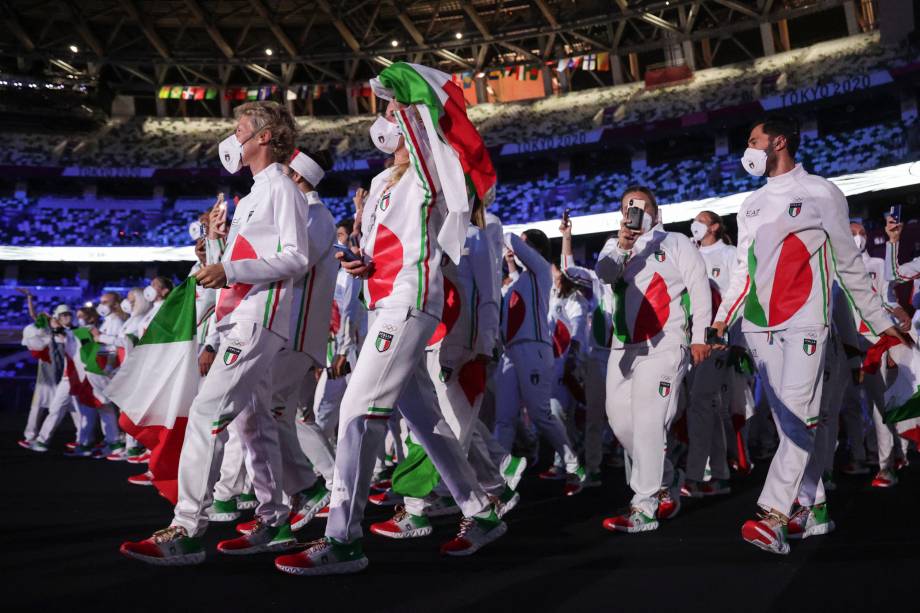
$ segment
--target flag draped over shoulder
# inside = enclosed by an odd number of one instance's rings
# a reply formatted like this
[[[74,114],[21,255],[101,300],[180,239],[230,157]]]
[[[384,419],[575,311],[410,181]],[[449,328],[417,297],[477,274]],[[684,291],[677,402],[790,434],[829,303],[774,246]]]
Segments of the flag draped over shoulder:
[[[119,425],[151,451],[150,470],[153,474],[153,482],[161,494],[175,504],[177,497],[178,465],[189,409],[197,393],[200,380],[197,355],[195,291],[195,279],[190,277],[171,292],[104,392],[121,410]]]
[[[103,401],[94,392],[91,384],[87,377],[87,373],[104,375],[105,358],[99,355],[101,345],[94,341],[88,328],[77,328],[72,331],[80,347],[75,356],[66,358],[65,373],[69,381],[71,394],[85,407],[98,408],[103,405]]]
[[[904,363],[899,359],[894,378],[885,393],[885,413],[884,422],[889,424],[908,420],[920,417],[920,369],[920,351],[915,347],[904,347],[901,352],[909,351],[909,359]]]
[[[454,262],[458,263],[465,240],[469,217],[469,200],[475,193],[487,206],[494,198],[496,173],[484,141],[468,117],[462,89],[453,82],[449,74],[423,65],[397,62],[383,70],[378,77],[371,80],[371,87],[376,95],[385,99],[394,99],[403,105],[417,105],[426,130],[434,163],[449,212],[439,234],[439,244]]]

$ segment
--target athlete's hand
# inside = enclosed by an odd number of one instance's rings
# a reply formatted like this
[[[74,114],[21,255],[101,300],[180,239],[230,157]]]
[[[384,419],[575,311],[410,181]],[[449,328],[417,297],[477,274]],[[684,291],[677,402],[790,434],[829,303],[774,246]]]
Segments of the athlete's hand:
[[[900,329],[904,332],[909,332],[911,328],[911,318],[902,307],[896,306],[889,311],[897,318]]]
[[[227,206],[225,202],[219,201],[212,209],[209,214],[207,228],[207,238],[213,240],[220,238],[225,238],[227,235],[226,223],[227,217]]]
[[[344,261],[344,254],[336,252],[335,256],[340,262],[343,269],[348,273],[355,277],[360,277],[365,278],[371,275],[373,271],[373,263],[366,262],[362,259],[349,262]]]
[[[338,378],[344,376],[344,368],[347,361],[346,356],[342,354],[334,356],[332,364],[332,378]]]
[[[641,234],[641,232],[626,228],[626,220],[624,216],[620,223],[620,229],[618,235],[618,245],[621,250],[628,251],[632,249],[636,240]]]
[[[572,222],[570,218],[568,221],[563,220],[560,224],[559,229],[563,239],[566,240],[566,239],[570,240],[572,236]]]
[[[200,375],[205,376],[207,375],[215,359],[216,353],[209,351],[202,351],[198,361]]]
[[[889,242],[895,243],[899,242],[903,226],[903,225],[891,217],[887,217],[885,231],[889,238]]]
[[[226,286],[227,279],[223,264],[219,263],[205,266],[198,270],[194,275],[199,284],[203,287],[208,288],[222,288]]]
[[[16,291],[23,295],[24,296],[29,297],[33,296],[30,290],[26,288],[18,287],[20,288],[16,288]]]
[[[90,328],[90,333],[94,340],[97,341],[101,335],[101,334],[97,328],[93,327],[94,328]]]
[[[362,187],[358,187],[353,198],[353,202],[357,211],[363,210],[365,201],[369,192]]]
[[[708,358],[711,352],[711,348],[709,345],[701,343],[695,343],[690,345],[692,360],[693,365],[698,365],[706,359]]]
[[[717,321],[712,323],[711,327],[715,329],[719,338],[724,338],[727,327],[727,322],[723,321]],[[727,347],[724,345],[713,345],[712,348],[717,349],[724,349]]]
[[[914,343],[911,337],[903,332],[896,326],[892,326],[882,331],[882,335],[892,336],[901,340],[904,345],[908,347],[913,347]]]

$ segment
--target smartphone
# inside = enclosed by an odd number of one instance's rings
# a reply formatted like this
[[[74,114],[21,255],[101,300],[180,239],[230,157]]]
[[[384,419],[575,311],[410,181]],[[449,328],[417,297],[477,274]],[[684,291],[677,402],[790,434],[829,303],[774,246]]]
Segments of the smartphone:
[[[887,214],[887,218],[891,218],[897,223],[901,223],[901,211],[902,205],[898,204],[899,205],[892,205],[889,210]]]
[[[708,326],[705,330],[705,340],[706,344],[711,345],[728,345],[728,335],[726,331],[725,336],[719,337],[717,329]]]
[[[642,222],[645,214],[644,209],[639,206],[629,206],[626,211],[626,217],[625,228],[632,230],[640,230],[642,227]]]
[[[350,247],[337,242],[333,244],[333,248],[344,255],[344,261],[347,262],[357,261],[361,259],[358,255],[354,254]]]
[[[571,222],[570,219],[570,215],[571,209],[569,208],[565,208],[563,214],[562,220],[564,225],[569,226]]]

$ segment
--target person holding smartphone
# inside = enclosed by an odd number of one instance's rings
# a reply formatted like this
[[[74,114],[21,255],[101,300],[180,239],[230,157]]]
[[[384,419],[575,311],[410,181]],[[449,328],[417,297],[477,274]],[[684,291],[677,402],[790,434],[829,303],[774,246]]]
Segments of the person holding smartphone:
[[[654,193],[649,188],[637,185],[626,188],[621,200],[623,215],[618,236],[607,241],[598,258],[596,273],[601,280],[613,286],[615,299],[614,332],[607,372],[606,410],[612,429],[632,461],[628,484],[634,493],[627,513],[605,519],[602,525],[611,531],[638,532],[658,529],[660,519],[675,517],[680,507],[680,484],[666,452],[668,431],[677,412],[679,391],[690,362],[697,365],[708,357],[711,348],[705,343],[705,330],[711,319],[711,295],[702,257],[685,235],[664,231]]]
[[[744,200],[737,215],[739,260],[713,326],[720,335],[737,319],[743,316],[742,329],[755,361],[776,423],[780,441],[758,502],[762,515],[743,524],[741,533],[744,540],[770,553],[788,554],[787,526],[797,498],[815,506],[825,503],[825,494],[821,480],[804,480],[823,460],[815,452],[815,433],[819,420],[830,319],[831,288],[834,277],[855,307],[861,319],[874,334],[894,336],[906,341],[901,331],[893,325],[880,297],[875,293],[850,230],[847,200],[838,187],[823,178],[809,174],[794,158],[800,142],[798,122],[785,116],[770,116],[752,126],[741,164],[751,176],[768,176],[767,183]]]

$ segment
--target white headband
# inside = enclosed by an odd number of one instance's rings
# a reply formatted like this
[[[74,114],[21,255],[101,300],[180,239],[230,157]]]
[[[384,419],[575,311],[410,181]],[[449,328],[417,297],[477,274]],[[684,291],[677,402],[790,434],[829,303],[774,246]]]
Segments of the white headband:
[[[289,167],[300,175],[309,183],[316,188],[325,174],[321,167],[309,156],[301,151],[296,150],[289,163]]]

